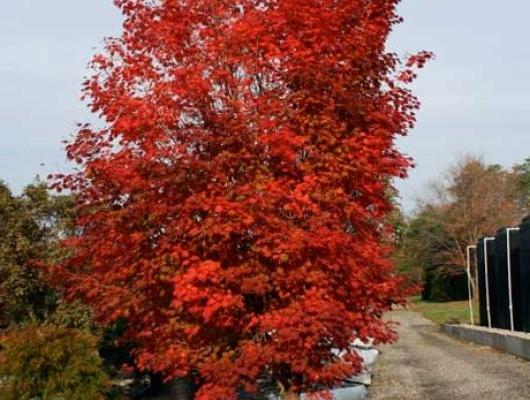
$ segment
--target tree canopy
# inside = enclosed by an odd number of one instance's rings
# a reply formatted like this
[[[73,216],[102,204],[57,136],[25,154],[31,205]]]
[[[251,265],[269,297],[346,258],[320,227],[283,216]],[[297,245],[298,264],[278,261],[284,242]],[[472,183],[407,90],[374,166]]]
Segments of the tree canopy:
[[[49,194],[45,184],[37,182],[27,186],[20,197],[13,195],[7,185],[0,181],[0,328],[28,321],[37,322],[43,321],[55,307],[57,299],[56,293],[40,278],[40,272],[36,267],[41,262],[50,262],[59,256],[58,242],[61,234],[66,235],[71,229],[73,199],[67,196],[53,196]]]
[[[125,17],[123,35],[107,40],[106,51],[93,57],[93,75],[85,82],[84,93],[92,109],[105,123],[102,129],[83,124],[67,149],[69,158],[78,164],[78,173],[56,177],[56,188],[71,190],[78,200],[79,231],[64,243],[72,256],[49,269],[56,283],[63,286],[71,298],[81,298],[93,307],[98,320],[107,325],[124,318],[127,322],[126,338],[135,343],[136,367],[162,373],[168,380],[193,374],[200,385],[197,400],[233,399],[238,388],[253,392],[258,378],[266,374],[286,393],[330,386],[362,366],[349,344],[356,338],[386,342],[395,337],[390,325],[382,320],[382,313],[405,300],[401,282],[389,259],[391,230],[385,219],[393,208],[387,192],[391,179],[405,176],[412,162],[394,147],[395,137],[406,134],[414,123],[418,101],[406,87],[431,54],[416,54],[403,63],[385,47],[389,32],[400,19],[396,14],[397,0],[309,0],[165,1],[115,0]],[[336,349],[344,350],[344,357],[337,358]]]

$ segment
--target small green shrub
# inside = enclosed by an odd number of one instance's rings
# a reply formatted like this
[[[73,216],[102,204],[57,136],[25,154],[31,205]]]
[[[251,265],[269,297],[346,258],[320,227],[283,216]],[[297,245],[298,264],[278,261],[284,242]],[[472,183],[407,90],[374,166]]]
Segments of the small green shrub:
[[[50,326],[31,326],[11,331],[0,338],[0,400],[99,400],[104,398],[103,394],[106,387],[106,377],[102,367],[102,363],[97,351],[97,339],[89,333],[79,330]]]

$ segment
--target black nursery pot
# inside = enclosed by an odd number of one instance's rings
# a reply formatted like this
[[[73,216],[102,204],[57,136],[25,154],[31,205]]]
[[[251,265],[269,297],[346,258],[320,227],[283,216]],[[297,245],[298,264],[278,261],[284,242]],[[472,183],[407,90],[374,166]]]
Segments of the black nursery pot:
[[[519,302],[519,306],[520,330],[526,332],[530,332],[530,216],[527,216],[522,222],[520,226],[519,236],[520,252],[520,261],[518,278],[519,284],[519,291],[520,295]]]
[[[480,238],[477,243],[477,268],[479,292],[479,303],[480,325],[487,327],[488,325],[488,315],[487,306],[488,292],[489,294],[489,301],[492,326],[494,325],[495,305],[495,276],[494,272],[495,260],[495,246],[493,241],[485,241],[485,238]],[[487,263],[488,268],[486,268],[486,259]]]

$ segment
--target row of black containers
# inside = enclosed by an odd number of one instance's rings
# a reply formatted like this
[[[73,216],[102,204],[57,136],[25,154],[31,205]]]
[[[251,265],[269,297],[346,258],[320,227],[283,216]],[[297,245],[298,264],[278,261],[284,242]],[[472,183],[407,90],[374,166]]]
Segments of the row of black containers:
[[[513,312],[513,327],[515,331],[530,332],[530,217],[526,217],[522,222],[518,230],[504,228],[499,230],[494,238],[481,238],[477,244],[476,252],[479,300],[480,325],[503,329],[511,329],[512,325],[510,309],[510,285],[511,287],[511,300]],[[488,318],[488,297],[489,293],[489,302],[490,312]],[[509,278],[511,274],[511,286]],[[508,243],[510,247],[508,252]]]

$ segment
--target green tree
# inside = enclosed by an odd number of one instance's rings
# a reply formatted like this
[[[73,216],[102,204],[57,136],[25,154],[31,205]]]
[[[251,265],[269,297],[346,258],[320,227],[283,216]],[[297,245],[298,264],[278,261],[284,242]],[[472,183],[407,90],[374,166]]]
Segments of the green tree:
[[[448,274],[446,266],[447,261],[444,256],[445,252],[451,245],[451,241],[442,222],[443,216],[440,209],[428,205],[406,223],[401,236],[399,249],[396,255],[399,270],[408,277],[411,282],[422,285],[422,299],[427,300],[449,300],[454,297],[459,297],[458,293],[454,293],[456,288],[448,288],[448,282],[455,281],[455,274]]]
[[[530,207],[530,158],[528,158],[521,164],[519,164],[514,167],[514,171],[517,177],[518,188],[521,196],[520,198],[522,206],[528,210]]]
[[[58,294],[49,288],[41,278],[39,269],[35,267],[39,262],[48,261],[61,256],[57,245],[60,237],[73,230],[72,199],[68,196],[51,196],[45,185],[40,182],[27,186],[20,196],[13,195],[5,183],[0,182],[0,328],[29,321],[36,323],[46,320],[57,305]]]
[[[10,376],[6,383],[0,385],[0,399],[97,399],[101,398],[101,384],[104,377],[96,346],[97,340],[106,359],[105,371],[113,376],[118,376],[124,350],[113,343],[118,336],[104,331],[93,322],[90,309],[79,301],[70,302],[47,284],[40,266],[57,261],[66,256],[59,243],[64,237],[77,235],[72,196],[50,194],[45,184],[39,181],[26,187],[20,196],[14,195],[5,183],[0,181],[0,377]]]

